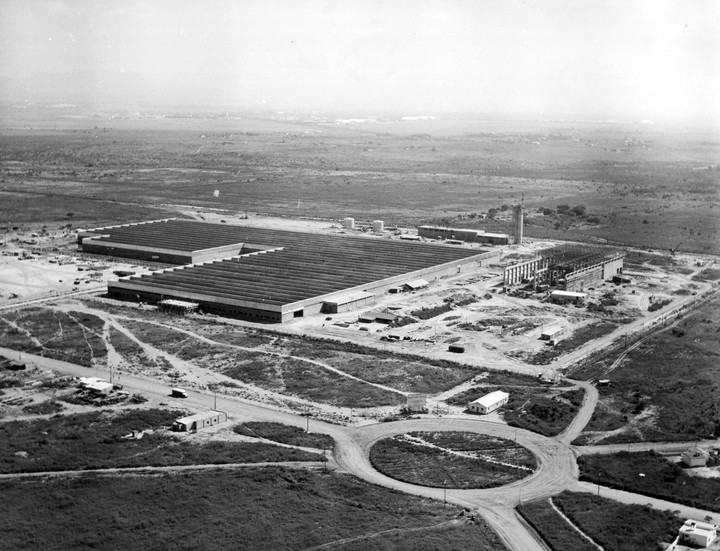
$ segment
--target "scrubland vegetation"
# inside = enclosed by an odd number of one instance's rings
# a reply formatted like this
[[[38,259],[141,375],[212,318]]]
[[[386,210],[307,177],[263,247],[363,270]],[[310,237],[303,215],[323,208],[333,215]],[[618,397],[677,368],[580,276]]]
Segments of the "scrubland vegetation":
[[[406,482],[425,486],[467,489],[476,488],[488,488],[505,485],[528,476],[536,468],[536,460],[529,450],[508,440],[475,433],[457,432],[415,432],[381,440],[372,447],[369,458],[376,469],[387,476]]]
[[[675,539],[678,530],[684,520],[667,511],[659,511],[646,506],[622,504],[616,501],[586,493],[575,493],[566,491],[548,500],[530,502],[519,506],[518,510],[540,534],[553,551],[590,551],[598,549],[567,523],[551,505],[550,501],[578,527],[582,532],[607,551],[657,551],[659,543],[670,543]]]
[[[689,475],[677,464],[673,463],[654,451],[637,453],[625,452],[609,455],[583,455],[578,458],[578,464],[580,468],[580,479],[611,487],[683,504],[702,509],[720,512],[720,479],[695,477]]]
[[[278,550],[306,549],[343,540],[342,549],[410,550],[431,548],[441,551],[471,547],[479,551],[498,551],[506,548],[483,520],[453,522],[459,510],[455,507],[393,491],[362,482],[353,476],[271,467],[228,471],[170,473],[150,476],[84,475],[66,479],[0,481],[0,490],[6,502],[0,520],[4,548],[41,550],[142,548]]]

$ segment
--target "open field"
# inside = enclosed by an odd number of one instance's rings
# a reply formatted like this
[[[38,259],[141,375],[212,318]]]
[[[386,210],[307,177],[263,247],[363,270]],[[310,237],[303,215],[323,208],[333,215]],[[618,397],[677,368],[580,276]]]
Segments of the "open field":
[[[715,297],[707,304],[700,307],[670,329],[652,337],[630,352],[615,370],[607,376],[611,381],[611,385],[599,387],[600,401],[590,421],[576,443],[581,444],[618,443],[642,441],[692,440],[720,435],[720,402],[717,397],[720,386],[720,373],[717,369],[717,359],[720,352],[720,298]],[[611,357],[598,364],[599,369],[615,359]]]
[[[414,432],[378,441],[370,451],[370,460],[376,469],[387,476],[406,482],[425,486],[469,489],[501,486],[529,476],[537,466],[533,454],[527,449],[508,440],[472,433],[446,432]]]
[[[185,413],[179,411],[152,409],[134,409],[119,412],[99,411],[23,421],[7,421],[0,424],[0,472],[8,473],[100,469],[108,468],[277,461],[320,461],[322,456],[299,450],[278,447],[267,443],[215,441],[201,443],[172,435],[168,430],[173,421]],[[134,431],[143,433],[140,438],[128,437]]]
[[[597,547],[584,538],[563,519],[553,507],[551,503],[561,511],[585,534],[607,551],[656,551],[659,544],[672,542],[684,520],[669,512],[656,510],[645,506],[624,504],[605,498],[583,493],[575,493],[566,491],[550,499],[527,503],[518,507],[520,512],[542,536],[554,551],[571,550],[584,551],[596,550]]]
[[[690,476],[677,464],[652,451],[635,453],[623,452],[610,455],[584,455],[577,458],[580,469],[580,479],[640,494],[656,497],[702,509],[720,512],[720,478],[702,478]]]
[[[334,542],[343,549],[411,550],[421,548],[445,551],[465,549],[470,545],[480,551],[498,551],[506,548],[482,520],[455,519],[460,509],[364,483],[349,475],[319,473],[271,467],[230,471],[171,473],[148,476],[84,476],[68,479],[0,481],[0,488],[8,503],[0,517],[0,529],[4,533],[3,546],[9,549],[70,549],[167,548],[219,550],[223,549],[280,550],[306,549]]]
[[[693,252],[717,253],[717,171],[713,170],[720,147],[713,134],[668,128],[614,124],[449,119],[336,126],[310,117],[304,120],[243,114],[242,119],[209,118],[117,119],[63,119],[63,112],[54,112],[52,121],[33,120],[31,132],[21,124],[1,129],[3,194],[28,194],[29,202],[47,197],[98,202],[90,215],[74,215],[84,220],[115,219],[114,210],[158,203],[221,207],[232,213],[261,212],[287,216],[381,218],[394,225],[438,222],[454,226],[476,213],[518,202],[524,192],[527,210],[549,208],[565,203],[585,205],[587,214],[579,219],[528,220],[526,235],[568,239],[597,237],[625,243],[669,249],[678,245]],[[642,145],[625,145],[628,136],[641,140]],[[486,222],[488,229],[502,229],[502,222]],[[18,111],[6,113],[8,122],[21,115]],[[36,211],[36,220],[44,221],[52,217]]]

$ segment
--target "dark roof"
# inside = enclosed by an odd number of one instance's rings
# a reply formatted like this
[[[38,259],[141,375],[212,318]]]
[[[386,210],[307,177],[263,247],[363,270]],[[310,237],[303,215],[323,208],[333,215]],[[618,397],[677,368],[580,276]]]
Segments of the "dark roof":
[[[485,251],[396,241],[384,239],[315,234],[239,226],[231,226],[183,221],[159,222],[160,229],[173,235],[167,238],[151,224],[131,226],[132,231],[123,231],[115,234],[113,229],[102,231],[110,234],[113,241],[118,236],[134,242],[144,241],[143,230],[150,230],[158,247],[177,248],[184,236],[197,247],[197,236],[204,236],[202,244],[210,247],[219,245],[207,237],[214,235],[227,244],[230,239],[262,245],[269,248],[282,247],[283,250],[227,259],[215,262],[177,268],[170,271],[132,277],[124,281],[128,283],[138,283],[157,290],[161,294],[172,296],[174,291],[200,292],[230,299],[253,301],[277,305],[286,304],[363,285],[395,276],[478,255]]]

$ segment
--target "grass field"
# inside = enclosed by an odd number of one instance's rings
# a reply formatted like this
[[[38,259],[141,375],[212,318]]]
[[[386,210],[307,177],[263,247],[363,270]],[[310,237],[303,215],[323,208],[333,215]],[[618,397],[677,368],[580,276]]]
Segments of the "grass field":
[[[670,543],[676,538],[678,529],[684,521],[668,511],[659,511],[645,506],[624,504],[608,499],[585,493],[575,493],[566,491],[552,498],[552,503],[588,536],[606,551],[656,551],[661,543]],[[590,551],[598,549],[575,531],[551,506],[548,500],[524,504],[517,508],[521,513],[543,537],[553,551]]]
[[[698,508],[720,512],[720,478],[703,478],[690,476],[678,465],[670,462],[654,451],[636,453],[622,452],[610,455],[584,455],[577,458],[580,469],[580,479],[607,486],[687,505]],[[644,476],[637,476],[642,472]]]
[[[537,465],[533,454],[525,448],[505,439],[467,432],[415,432],[381,440],[372,447],[369,458],[376,469],[387,476],[406,482],[426,486],[468,489],[498,487],[521,479],[531,474]]]
[[[610,386],[599,387],[600,402],[584,432],[576,442],[580,444],[595,443],[619,443],[639,441],[693,440],[720,434],[720,402],[717,397],[720,386],[720,373],[717,369],[717,358],[720,353],[720,298],[715,298],[686,317],[676,327],[653,336],[627,355],[619,367],[607,376],[613,381]],[[614,359],[610,356],[599,365],[600,369]],[[626,425],[628,430],[615,431]],[[592,365],[585,371],[592,374]]]
[[[49,551],[71,549],[194,549],[217,550],[231,549],[267,551],[307,549],[339,541],[333,548],[382,551],[423,549],[454,550],[500,551],[506,548],[484,521],[454,521],[460,509],[365,483],[351,476],[274,468],[259,468],[145,476],[84,476],[65,479],[0,481],[0,491],[6,501],[0,520],[4,549],[43,549]]]
[[[149,409],[145,410],[128,410],[120,412],[98,411],[26,421],[8,421],[0,424],[0,472],[32,472],[152,466],[207,464],[269,461],[321,461],[322,455],[260,443],[228,442],[220,441],[201,443],[178,439],[168,433],[169,425],[185,413],[178,411]],[[122,437],[133,431],[149,431],[139,439]]]

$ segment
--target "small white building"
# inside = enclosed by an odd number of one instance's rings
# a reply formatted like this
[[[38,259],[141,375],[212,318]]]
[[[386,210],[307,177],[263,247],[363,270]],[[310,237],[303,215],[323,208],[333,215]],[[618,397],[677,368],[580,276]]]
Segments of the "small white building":
[[[682,454],[682,461],[686,466],[691,467],[702,467],[706,466],[709,456],[708,452],[699,448],[695,448],[686,450]]]
[[[706,548],[718,537],[718,526],[693,520],[687,520],[679,530],[679,538],[681,542],[695,545]]]
[[[468,408],[471,412],[483,414],[488,414],[498,409],[507,403],[509,399],[509,394],[499,390],[488,394],[469,403]]]
[[[227,421],[227,413],[220,411],[210,410],[210,411],[198,413],[193,415],[176,420],[173,425],[173,430],[175,431],[184,432],[198,430],[207,427],[222,423]]]
[[[542,330],[540,338],[542,340],[550,340],[555,339],[562,335],[564,331],[563,327],[559,326],[551,326]]]
[[[79,379],[80,383],[80,387],[95,394],[102,395],[107,395],[113,390],[113,384],[104,380],[94,377],[82,377]]]

